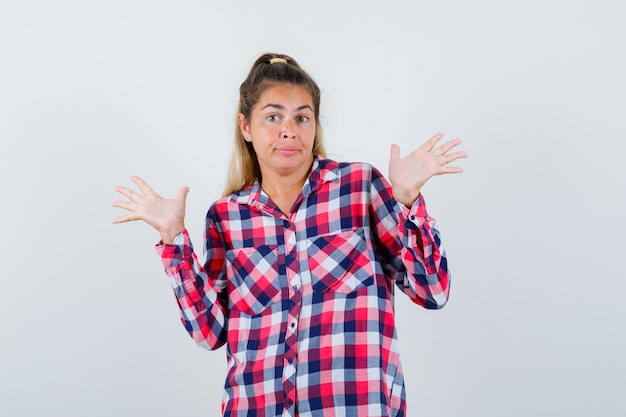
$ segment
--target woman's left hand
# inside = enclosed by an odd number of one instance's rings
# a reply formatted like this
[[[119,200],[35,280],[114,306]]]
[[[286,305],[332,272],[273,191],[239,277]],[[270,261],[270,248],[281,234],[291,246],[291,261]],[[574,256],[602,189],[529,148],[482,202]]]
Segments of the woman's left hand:
[[[423,185],[431,178],[436,175],[460,173],[464,171],[459,167],[451,167],[447,165],[458,159],[467,157],[467,153],[462,151],[447,153],[461,143],[461,139],[453,139],[435,148],[436,144],[443,138],[444,134],[438,133],[432,137],[420,147],[404,158],[400,158],[400,148],[396,144],[391,145],[391,156],[389,164],[389,177],[392,187],[393,196],[395,200],[410,208],[419,196]]]

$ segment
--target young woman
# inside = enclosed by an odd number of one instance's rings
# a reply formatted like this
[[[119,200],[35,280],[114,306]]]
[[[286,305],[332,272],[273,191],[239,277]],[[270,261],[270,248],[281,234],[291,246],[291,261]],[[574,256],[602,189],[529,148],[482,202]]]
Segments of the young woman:
[[[140,192],[122,186],[115,189],[129,200],[112,203],[130,213],[114,219],[114,224],[141,219],[157,229],[163,241],[156,247],[173,285],[185,327],[197,344],[211,350],[227,345],[228,366],[222,408],[224,416],[406,416],[406,398],[391,299],[394,285],[418,305],[432,309],[442,308],[449,297],[449,275],[446,259],[434,221],[428,214],[420,188],[434,175],[462,172],[460,168],[447,165],[467,154],[450,151],[461,142],[456,139],[437,146],[443,135],[437,134],[404,159],[398,147],[392,144],[388,181],[370,164],[337,162],[326,158],[319,121],[320,89],[307,73],[289,56],[267,53],[258,58],[241,87],[234,148],[225,195],[211,206],[206,217],[203,265],[197,259],[184,224],[186,187],[173,199],[162,198],[138,177],[132,177]]]

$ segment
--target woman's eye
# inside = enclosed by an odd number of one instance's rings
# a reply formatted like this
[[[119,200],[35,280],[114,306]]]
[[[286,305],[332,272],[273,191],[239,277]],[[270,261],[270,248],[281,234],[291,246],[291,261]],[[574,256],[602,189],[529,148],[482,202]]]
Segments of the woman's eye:
[[[279,120],[279,116],[277,115],[269,115],[268,117],[267,115],[267,120],[272,122],[277,121]]]
[[[297,119],[298,122],[307,122],[309,119],[309,117],[307,116],[298,116]]]

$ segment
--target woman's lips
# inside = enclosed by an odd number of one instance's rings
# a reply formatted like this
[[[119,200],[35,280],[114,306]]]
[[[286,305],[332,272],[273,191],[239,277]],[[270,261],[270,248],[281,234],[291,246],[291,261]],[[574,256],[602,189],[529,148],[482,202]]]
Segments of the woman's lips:
[[[299,149],[295,148],[278,148],[276,151],[280,154],[286,156],[291,156],[297,153]]]

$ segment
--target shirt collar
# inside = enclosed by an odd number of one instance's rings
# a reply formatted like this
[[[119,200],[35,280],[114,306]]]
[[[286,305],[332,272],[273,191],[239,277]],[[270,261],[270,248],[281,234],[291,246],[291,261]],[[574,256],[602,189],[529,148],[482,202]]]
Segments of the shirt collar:
[[[302,193],[305,197],[320,188],[324,183],[332,181],[337,181],[339,177],[339,164],[335,161],[318,156],[314,159],[311,171],[303,187]],[[245,205],[256,206],[260,203],[267,204],[267,195],[263,192],[258,179],[254,183],[235,193],[231,196],[232,200],[236,203]]]
[[[339,177],[338,170],[338,162],[322,158],[319,156],[314,159],[314,161],[311,172],[303,187],[302,194],[306,196],[320,188],[325,182],[337,181]]]

